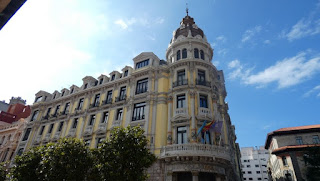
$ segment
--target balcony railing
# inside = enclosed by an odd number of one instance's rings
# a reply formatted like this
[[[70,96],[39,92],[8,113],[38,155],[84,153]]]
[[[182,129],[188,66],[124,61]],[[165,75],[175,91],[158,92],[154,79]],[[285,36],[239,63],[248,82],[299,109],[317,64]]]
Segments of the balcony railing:
[[[175,115],[183,114],[187,114],[187,109],[185,108],[177,108],[175,111]]]
[[[196,85],[200,85],[204,86],[211,87],[211,82],[203,80],[196,79]]]
[[[61,115],[66,115],[70,112],[68,110],[64,110],[66,111],[61,112]]]
[[[113,120],[112,127],[119,127],[121,123],[122,120],[115,120],[114,122]]]
[[[88,125],[85,130],[84,133],[84,135],[91,135],[93,130],[93,126],[92,125]]]
[[[146,90],[149,88],[145,87],[143,88],[139,88],[136,90],[136,94],[140,94],[148,91]]]
[[[112,104],[112,98],[108,98],[110,99],[106,99],[103,101],[103,105]]]
[[[230,150],[226,147],[218,146],[214,145],[202,144],[192,143],[194,144],[182,144],[170,145],[162,147],[160,153],[160,158],[172,157],[179,156],[201,156],[214,157],[221,158],[227,160],[231,160]]]
[[[198,110],[198,115],[201,116],[206,116],[204,117],[211,115],[211,112],[209,108],[200,107]]]
[[[122,95],[117,97],[116,96],[115,102],[117,102],[121,101],[126,100],[126,95]]]
[[[91,103],[89,107],[92,108],[99,107],[99,101],[96,102],[92,104]]]
[[[58,140],[60,137],[61,132],[59,131],[55,133],[52,139],[54,140]]]
[[[188,79],[181,79],[183,80],[178,80],[174,82],[173,83],[172,87],[174,88],[175,87],[184,85],[188,85]]]
[[[71,128],[69,131],[68,136],[73,137],[75,136],[76,132],[76,128]]]
[[[79,111],[83,108],[81,107],[77,107],[76,109],[75,107],[75,111]]]
[[[132,121],[143,120],[145,117],[145,115],[141,115],[133,117],[132,116]]]
[[[50,115],[48,114],[42,117],[43,120],[48,120],[50,117]]]

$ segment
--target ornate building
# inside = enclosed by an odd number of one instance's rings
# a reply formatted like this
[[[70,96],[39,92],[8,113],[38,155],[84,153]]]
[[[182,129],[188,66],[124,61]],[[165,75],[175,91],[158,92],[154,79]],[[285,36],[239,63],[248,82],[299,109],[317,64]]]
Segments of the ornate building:
[[[90,147],[96,147],[99,142],[110,134],[110,129],[117,126],[139,125],[144,128],[146,136],[150,141],[150,150],[156,154],[159,159],[149,170],[151,180],[240,180],[239,155],[239,147],[236,143],[235,129],[231,122],[228,112],[228,105],[225,101],[226,94],[223,71],[217,69],[212,63],[213,51],[203,32],[195,23],[193,19],[188,14],[183,19],[179,27],[174,33],[166,53],[166,60],[160,60],[153,52],[144,52],[133,59],[134,67],[125,66],[121,72],[115,71],[111,72],[110,76],[102,75],[96,79],[90,76],[84,77],[81,87],[73,85],[68,89],[64,88],[60,92],[56,91],[51,94],[40,90],[36,95],[35,103],[31,106],[33,111],[23,137],[20,143],[18,154],[34,146],[54,141],[62,137],[75,137],[84,139]],[[222,129],[218,131],[208,131],[198,135],[197,131],[203,124],[205,120],[210,121],[222,121]]]

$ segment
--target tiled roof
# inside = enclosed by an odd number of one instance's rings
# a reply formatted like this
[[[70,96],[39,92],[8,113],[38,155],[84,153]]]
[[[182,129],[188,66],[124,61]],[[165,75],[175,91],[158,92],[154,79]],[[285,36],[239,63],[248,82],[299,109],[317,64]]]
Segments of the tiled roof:
[[[288,151],[295,150],[299,150],[304,149],[310,147],[320,147],[320,144],[316,144],[312,145],[301,145],[285,146],[281,147],[273,150],[272,153],[273,154],[277,154],[282,153]]]
[[[304,126],[292,127],[282,128],[275,131],[273,132],[282,132],[286,131],[301,130],[312,129],[316,128],[320,128],[320,124],[318,125],[312,125]]]

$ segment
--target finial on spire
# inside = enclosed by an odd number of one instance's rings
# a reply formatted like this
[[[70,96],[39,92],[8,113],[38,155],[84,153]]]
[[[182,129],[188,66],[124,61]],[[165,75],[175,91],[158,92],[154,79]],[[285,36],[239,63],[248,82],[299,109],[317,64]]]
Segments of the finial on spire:
[[[188,17],[188,3],[186,3],[186,11]]]

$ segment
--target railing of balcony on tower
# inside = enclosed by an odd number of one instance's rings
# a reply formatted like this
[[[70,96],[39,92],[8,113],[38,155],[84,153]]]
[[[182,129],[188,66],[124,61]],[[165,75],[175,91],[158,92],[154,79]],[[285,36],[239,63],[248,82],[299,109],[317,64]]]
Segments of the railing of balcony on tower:
[[[178,86],[187,85],[188,85],[188,79],[181,79],[183,80],[178,80],[174,82],[173,83],[173,88]]]
[[[196,85],[200,85],[204,86],[211,87],[211,82],[204,80],[202,80],[196,79]]]

